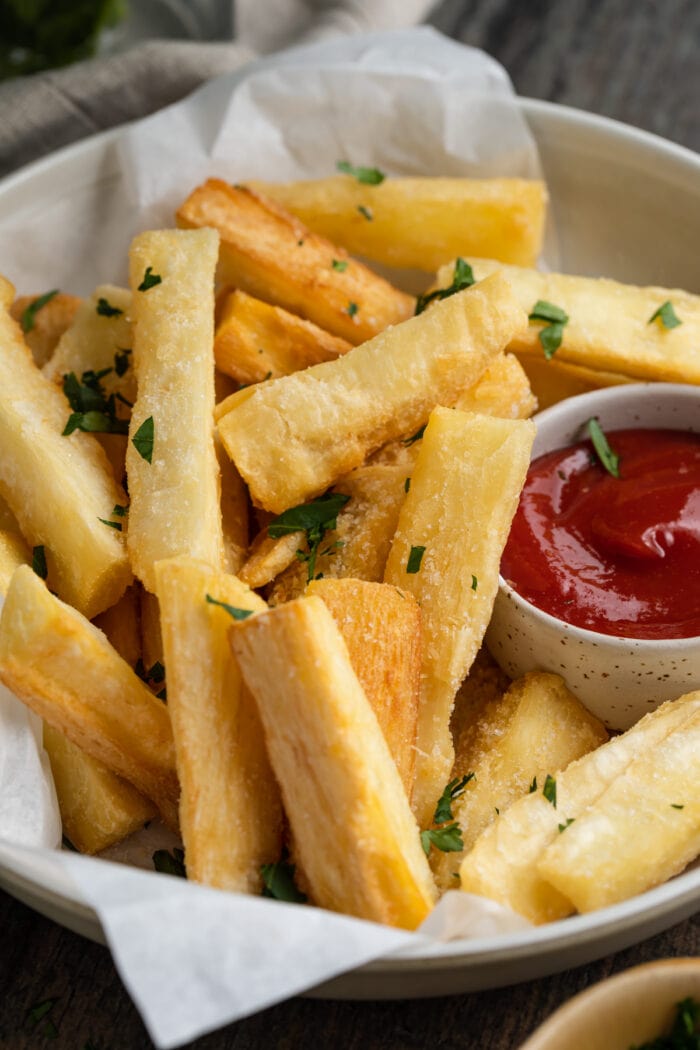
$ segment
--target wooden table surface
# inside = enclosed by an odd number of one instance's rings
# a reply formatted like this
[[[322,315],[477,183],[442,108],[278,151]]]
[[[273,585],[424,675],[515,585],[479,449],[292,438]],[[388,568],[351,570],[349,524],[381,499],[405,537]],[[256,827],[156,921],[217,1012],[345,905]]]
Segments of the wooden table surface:
[[[443,0],[432,17],[433,25],[467,43],[482,47],[504,64],[521,94],[571,105],[628,122],[700,151],[700,4],[693,0]],[[294,999],[188,1045],[194,1050],[293,1050],[308,1046],[388,1050],[454,1047],[464,1050],[513,1050],[561,1003],[590,984],[637,963],[669,956],[700,955],[700,919],[695,917],[650,940],[585,967],[510,988],[443,999],[380,1003],[318,1002],[306,999]],[[153,1046],[115,971],[108,950],[73,935],[0,892],[0,1050],[25,1050],[46,1047],[62,1050],[144,1050]],[[49,998],[57,999],[45,1021],[32,1027],[29,1014],[33,1006]]]

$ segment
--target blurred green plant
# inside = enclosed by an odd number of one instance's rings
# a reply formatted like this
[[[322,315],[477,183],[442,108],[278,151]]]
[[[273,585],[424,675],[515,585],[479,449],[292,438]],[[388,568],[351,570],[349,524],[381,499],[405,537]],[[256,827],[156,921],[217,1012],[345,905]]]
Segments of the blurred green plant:
[[[101,31],[115,25],[125,17],[128,0],[0,0],[0,79],[24,75],[66,65],[91,56],[95,53]]]

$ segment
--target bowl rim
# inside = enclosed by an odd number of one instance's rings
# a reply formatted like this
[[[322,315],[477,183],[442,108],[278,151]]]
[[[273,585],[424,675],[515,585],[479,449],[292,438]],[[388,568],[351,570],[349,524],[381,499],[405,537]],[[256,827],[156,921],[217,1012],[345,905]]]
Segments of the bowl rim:
[[[502,596],[519,608],[523,615],[529,615],[550,629],[563,631],[585,643],[599,647],[623,649],[643,649],[652,653],[659,653],[668,650],[669,646],[683,651],[696,649],[700,643],[700,635],[678,638],[650,639],[608,634],[571,624],[547,612],[524,597],[499,573],[499,590]],[[617,401],[632,402],[645,398],[653,392],[657,395],[666,396],[670,399],[677,397],[700,400],[700,386],[690,384],[655,382],[639,382],[601,388],[583,393],[556,403],[535,414],[532,418],[538,429],[535,443],[540,432],[539,423],[547,424],[570,414],[574,417],[579,416],[579,409],[589,404],[596,405],[613,403]],[[652,427],[640,424],[638,429],[675,429],[668,427]],[[531,462],[537,457],[562,446],[533,454]],[[697,430],[681,427],[676,428],[700,433],[700,421]]]

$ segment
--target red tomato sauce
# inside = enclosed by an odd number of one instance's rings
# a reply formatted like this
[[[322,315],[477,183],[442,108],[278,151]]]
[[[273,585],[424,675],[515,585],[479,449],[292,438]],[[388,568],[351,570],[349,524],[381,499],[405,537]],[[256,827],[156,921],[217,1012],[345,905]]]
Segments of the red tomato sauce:
[[[700,635],[700,435],[680,431],[632,429],[606,432],[610,447],[620,458],[618,480],[602,467],[589,440],[541,456],[531,464],[502,561],[501,574],[519,594],[541,609],[566,622],[601,633],[645,639],[682,638]]]

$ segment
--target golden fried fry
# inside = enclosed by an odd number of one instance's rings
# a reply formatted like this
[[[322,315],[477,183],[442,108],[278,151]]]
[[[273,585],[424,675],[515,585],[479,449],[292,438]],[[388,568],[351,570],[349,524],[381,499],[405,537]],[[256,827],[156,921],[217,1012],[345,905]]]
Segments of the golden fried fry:
[[[81,301],[78,297],[59,292],[32,313],[32,319],[26,321],[30,326],[24,333],[25,340],[38,367],[42,367],[51,357],[62,335],[71,324]],[[21,325],[26,314],[42,295],[20,296],[12,304],[9,311],[12,318]]]

